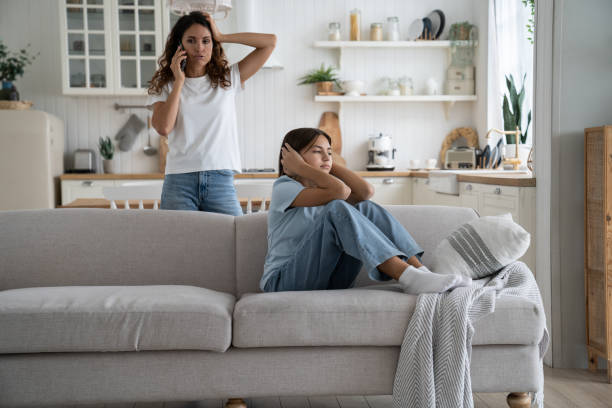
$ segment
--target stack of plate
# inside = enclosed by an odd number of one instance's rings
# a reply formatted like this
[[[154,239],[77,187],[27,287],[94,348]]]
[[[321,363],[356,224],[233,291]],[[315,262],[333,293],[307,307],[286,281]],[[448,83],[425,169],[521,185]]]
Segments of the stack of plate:
[[[445,24],[445,15],[441,10],[437,9],[431,12],[425,17],[421,19],[415,19],[409,28],[409,35],[408,40],[415,40],[419,39],[424,40],[436,40],[440,38],[443,32]]]

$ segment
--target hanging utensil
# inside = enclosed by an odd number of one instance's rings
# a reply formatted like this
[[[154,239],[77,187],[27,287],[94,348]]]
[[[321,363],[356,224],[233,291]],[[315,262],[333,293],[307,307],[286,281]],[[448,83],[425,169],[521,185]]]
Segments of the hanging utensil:
[[[147,115],[147,126],[148,142],[146,146],[144,148],[144,154],[148,156],[152,156],[157,154],[157,149],[151,145],[150,137],[151,133],[151,117]]]

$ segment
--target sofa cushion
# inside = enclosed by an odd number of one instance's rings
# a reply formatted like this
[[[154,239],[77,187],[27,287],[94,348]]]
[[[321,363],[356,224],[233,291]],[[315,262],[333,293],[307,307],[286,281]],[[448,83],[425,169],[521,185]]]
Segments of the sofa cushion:
[[[159,285],[155,286],[82,286],[29,288],[0,291],[0,353],[71,352],[162,350],[207,350],[223,352],[229,347],[231,340],[231,316],[235,301],[234,295],[192,286]]]
[[[466,276],[473,279],[479,279],[495,273],[524,255],[530,244],[530,234],[522,227],[513,221],[510,213],[497,216],[487,216],[476,219],[461,226],[444,239],[440,243],[433,252],[430,268],[433,272],[444,274],[457,274]]]
[[[406,329],[415,307],[417,296],[403,294],[396,283],[344,290],[298,291],[246,294],[235,304],[233,326],[233,345],[237,347],[327,346],[398,346],[402,344]],[[503,295],[497,299],[495,312],[474,323],[475,334],[472,345],[507,344],[537,344],[543,333],[545,321],[534,304],[521,298]]]

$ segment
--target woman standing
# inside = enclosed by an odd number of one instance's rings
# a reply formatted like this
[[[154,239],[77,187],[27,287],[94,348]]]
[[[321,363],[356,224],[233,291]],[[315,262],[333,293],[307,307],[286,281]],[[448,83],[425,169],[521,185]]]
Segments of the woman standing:
[[[159,66],[150,83],[148,104],[153,111],[152,120],[153,127],[161,136],[167,136],[169,145],[161,203],[161,209],[217,212],[236,216],[242,214],[233,183],[233,174],[241,170],[235,107],[235,95],[243,89],[245,81],[260,69],[271,54],[276,44],[276,36],[272,34],[246,33],[222,34],[209,13],[193,12],[180,18],[170,32],[162,55],[158,60]],[[244,44],[256,48],[239,62],[229,67],[222,46],[223,42]]]

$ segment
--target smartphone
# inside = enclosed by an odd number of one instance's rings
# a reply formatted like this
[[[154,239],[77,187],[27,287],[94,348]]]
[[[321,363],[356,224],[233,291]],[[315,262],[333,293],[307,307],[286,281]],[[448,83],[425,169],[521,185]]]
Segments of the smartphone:
[[[185,59],[181,61],[180,65],[181,71],[183,71],[184,73],[185,69],[187,60],[185,57]],[[185,50],[182,44],[182,42],[180,45],[180,49],[183,50]]]

